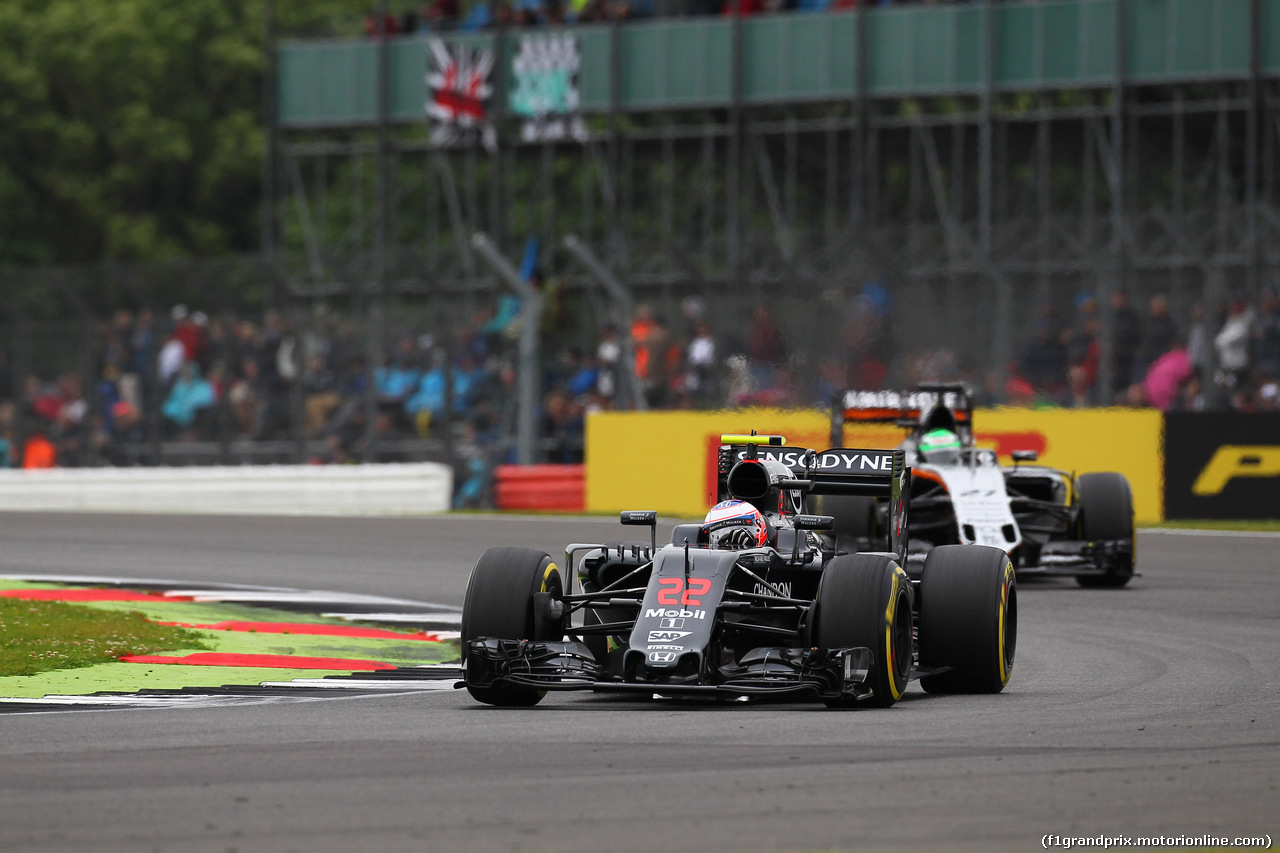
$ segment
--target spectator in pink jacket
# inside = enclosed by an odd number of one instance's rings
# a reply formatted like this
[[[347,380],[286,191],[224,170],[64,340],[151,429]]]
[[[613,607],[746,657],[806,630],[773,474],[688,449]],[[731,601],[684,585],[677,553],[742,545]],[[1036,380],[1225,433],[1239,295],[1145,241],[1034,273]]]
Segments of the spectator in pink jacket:
[[[1192,366],[1185,343],[1179,340],[1175,342],[1173,348],[1155,360],[1147,372],[1144,383],[1147,399],[1152,406],[1162,411],[1170,410],[1178,399],[1182,386],[1192,374]]]

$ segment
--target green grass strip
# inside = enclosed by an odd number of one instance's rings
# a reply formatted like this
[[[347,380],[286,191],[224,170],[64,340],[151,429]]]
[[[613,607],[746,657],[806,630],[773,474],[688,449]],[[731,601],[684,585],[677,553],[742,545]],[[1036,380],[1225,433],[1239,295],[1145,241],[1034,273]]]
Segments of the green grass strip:
[[[132,654],[151,654],[165,650],[199,651],[209,649],[196,631],[154,624],[137,611],[110,611],[62,602],[0,598],[0,676],[29,676],[48,671],[87,667]]]
[[[265,681],[288,681],[299,678],[320,678],[332,675],[348,675],[348,670],[281,669],[180,665],[154,665],[113,662],[85,668],[42,673],[33,677],[0,677],[0,698],[38,698],[50,695],[66,695],[81,696],[105,691],[127,693],[134,693],[144,690],[180,690],[186,688],[256,685]]]
[[[398,666],[444,663],[458,658],[457,644],[452,642],[404,641],[400,640],[233,631],[208,631],[203,634],[214,650],[220,653],[266,655],[286,655],[331,658],[374,660]]]

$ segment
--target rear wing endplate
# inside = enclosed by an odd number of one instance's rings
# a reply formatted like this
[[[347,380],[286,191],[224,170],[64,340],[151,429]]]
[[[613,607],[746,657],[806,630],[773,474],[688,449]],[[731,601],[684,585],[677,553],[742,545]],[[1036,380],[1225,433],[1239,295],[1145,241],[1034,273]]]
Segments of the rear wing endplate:
[[[850,390],[845,392],[833,409],[831,439],[833,444],[842,444],[844,425],[848,423],[893,423],[906,428],[914,428],[929,411],[940,406],[951,411],[959,428],[966,430],[972,427],[973,396],[968,386],[960,383],[922,383],[911,391],[870,391]]]

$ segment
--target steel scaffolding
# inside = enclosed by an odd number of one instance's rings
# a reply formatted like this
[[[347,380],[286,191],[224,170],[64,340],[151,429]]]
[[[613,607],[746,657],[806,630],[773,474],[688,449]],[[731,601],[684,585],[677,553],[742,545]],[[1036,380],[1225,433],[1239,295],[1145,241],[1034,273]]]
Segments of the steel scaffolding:
[[[868,91],[865,12],[855,14],[858,63],[854,97],[813,102],[747,103],[739,84],[725,109],[621,110],[615,74],[611,110],[591,117],[589,141],[527,144],[498,116],[498,150],[432,147],[424,127],[379,122],[377,128],[274,130],[280,276],[290,297],[304,299],[368,291],[377,270],[390,300],[425,300],[459,316],[500,287],[471,254],[469,235],[483,231],[510,257],[530,235],[541,238],[547,272],[576,287],[588,281],[560,243],[574,233],[642,300],[668,303],[693,293],[725,305],[725,321],[743,318],[743,301],[772,303],[814,361],[839,346],[828,308],[869,279],[887,280],[895,303],[891,336],[900,358],[924,346],[946,345],[960,354],[974,377],[1004,378],[1034,319],[1052,306],[1065,315],[1081,293],[1098,297],[1102,327],[1102,387],[1111,387],[1111,294],[1124,293],[1135,301],[1164,292],[1180,318],[1201,302],[1211,311],[1233,295],[1253,296],[1276,280],[1277,150],[1280,128],[1275,82],[1260,71],[1259,0],[1251,0],[1248,74],[1238,79],[1154,82],[1127,79],[1125,0],[1116,0],[1114,79],[1091,87],[1013,89],[992,79],[998,56],[990,1],[983,8],[981,87],[970,93],[888,97]],[[741,20],[735,22],[732,77],[742,80]]]

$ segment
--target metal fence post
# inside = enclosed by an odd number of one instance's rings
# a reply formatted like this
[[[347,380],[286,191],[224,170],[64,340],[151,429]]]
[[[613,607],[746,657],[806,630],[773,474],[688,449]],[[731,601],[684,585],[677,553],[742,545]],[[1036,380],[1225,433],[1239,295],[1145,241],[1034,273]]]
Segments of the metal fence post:
[[[376,385],[378,362],[381,357],[385,327],[385,303],[388,274],[388,237],[390,213],[389,149],[389,49],[387,27],[388,0],[379,0],[378,9],[377,138],[376,169],[377,208],[375,220],[374,279],[366,296],[366,326],[364,410],[364,448],[360,458],[366,462],[376,461],[378,438],[378,402]]]
[[[633,409],[641,411],[647,407],[635,375],[633,342],[627,325],[632,315],[633,300],[630,291],[625,284],[580,241],[576,235],[570,234],[563,239],[564,247],[579,260],[612,297],[622,319],[619,331],[620,343],[619,397],[628,402]]]
[[[504,284],[521,297],[521,332],[519,344],[517,438],[517,463],[524,465],[534,464],[536,453],[537,416],[541,375],[540,340],[540,322],[542,306],[542,295],[521,277],[513,265],[502,255],[486,234],[478,233],[472,237],[472,245],[481,258],[487,262]]]
[[[1114,338],[1116,327],[1112,298],[1114,293],[1123,291],[1126,258],[1124,236],[1127,223],[1125,217],[1125,177],[1124,144],[1126,56],[1125,46],[1126,36],[1125,0],[1116,0],[1114,24],[1115,42],[1111,140],[1109,177],[1110,191],[1113,267],[1111,276],[1102,276],[1099,298],[1100,326],[1099,404],[1110,405],[1114,401],[1116,374],[1114,360],[1116,348]]]
[[[1261,263],[1257,224],[1259,143],[1258,138],[1261,66],[1260,45],[1261,10],[1259,0],[1250,0],[1248,109],[1246,115],[1245,178],[1245,197],[1247,224],[1248,276],[1250,296],[1255,299],[1261,294]]]
[[[995,295],[995,328],[993,346],[994,369],[1001,389],[1005,387],[1013,354],[1013,292],[1007,276],[1000,271],[993,256],[994,182],[994,119],[992,106],[997,47],[995,10],[992,0],[984,0],[982,12],[983,34],[983,89],[981,97],[980,158],[980,246],[981,262],[991,276]]]
[[[261,248],[263,260],[267,269],[274,270],[275,261],[277,222],[277,176],[279,152],[279,121],[277,101],[278,72],[276,34],[276,0],[266,0],[264,11],[265,64],[262,94],[264,127],[266,136],[264,149]],[[273,304],[277,298],[275,276],[272,275],[271,295]]]
[[[728,281],[731,287],[739,287],[742,283],[742,203],[743,165],[744,121],[742,105],[743,97],[743,41],[741,0],[731,0],[731,99],[728,144],[726,225]]]

